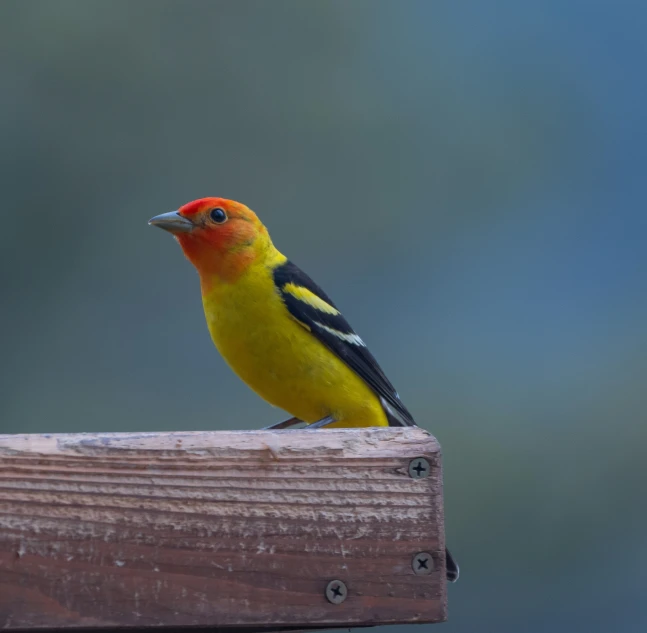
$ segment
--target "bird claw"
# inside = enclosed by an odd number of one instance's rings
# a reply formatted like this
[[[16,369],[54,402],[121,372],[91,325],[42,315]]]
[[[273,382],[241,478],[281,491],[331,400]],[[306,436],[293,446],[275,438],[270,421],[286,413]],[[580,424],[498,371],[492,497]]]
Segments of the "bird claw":
[[[316,430],[322,428],[324,428],[329,425],[338,421],[332,416],[327,416],[311,424],[306,427],[307,430]]]
[[[301,424],[305,424],[305,422],[295,417],[293,417],[278,423],[268,426],[262,428],[261,430],[276,430],[289,429]]]

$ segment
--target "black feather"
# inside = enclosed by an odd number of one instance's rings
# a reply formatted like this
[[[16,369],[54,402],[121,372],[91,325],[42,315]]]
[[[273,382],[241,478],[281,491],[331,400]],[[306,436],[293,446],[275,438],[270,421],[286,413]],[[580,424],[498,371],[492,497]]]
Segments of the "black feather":
[[[335,304],[312,279],[291,262],[288,261],[274,269],[273,274],[275,284],[290,314],[299,322],[308,328],[314,336],[358,374],[381,399],[391,426],[415,426],[415,421],[400,399],[395,389],[382,370],[373,356],[365,346],[347,342],[322,328],[321,324],[342,333],[356,336],[354,330],[342,315],[323,312],[285,291],[284,286],[289,283],[305,288],[337,310]]]

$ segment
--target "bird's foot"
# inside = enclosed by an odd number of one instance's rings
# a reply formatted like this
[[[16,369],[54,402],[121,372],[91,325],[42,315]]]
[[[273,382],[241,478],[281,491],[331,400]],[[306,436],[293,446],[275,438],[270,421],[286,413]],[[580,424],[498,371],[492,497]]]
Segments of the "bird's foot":
[[[309,424],[306,428],[308,430],[314,430],[324,428],[329,425],[338,421],[332,416],[327,416],[313,423]]]
[[[273,430],[288,429],[292,428],[296,426],[305,424],[305,422],[295,417],[291,418],[283,421],[263,428],[262,430]]]

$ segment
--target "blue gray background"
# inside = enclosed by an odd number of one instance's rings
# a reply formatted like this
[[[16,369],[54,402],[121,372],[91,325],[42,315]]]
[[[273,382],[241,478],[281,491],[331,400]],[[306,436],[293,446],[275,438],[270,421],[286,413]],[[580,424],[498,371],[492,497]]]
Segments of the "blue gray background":
[[[197,197],[219,195],[245,201],[262,216],[278,246],[326,288],[370,346],[421,425],[438,435],[445,452],[447,532],[464,575],[450,590],[450,622],[438,629],[449,633],[644,632],[647,581],[645,376],[647,371],[646,58],[647,4],[625,0],[614,2],[547,0],[540,3],[412,0],[52,1],[4,0],[0,5],[1,356],[0,431],[42,432],[257,428],[284,416],[257,398],[228,369],[211,346],[201,310],[197,276],[170,237],[146,225],[147,219]]]

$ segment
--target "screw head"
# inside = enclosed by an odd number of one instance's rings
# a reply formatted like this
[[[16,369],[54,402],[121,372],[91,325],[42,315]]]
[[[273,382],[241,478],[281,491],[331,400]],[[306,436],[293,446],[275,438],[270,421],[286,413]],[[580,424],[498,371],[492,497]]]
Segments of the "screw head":
[[[421,552],[416,554],[413,558],[412,562],[412,566],[413,570],[416,575],[427,575],[431,574],[434,569],[434,563],[433,558],[431,554],[427,552]]]
[[[348,592],[347,588],[344,582],[339,580],[332,580],[326,585],[325,595],[328,601],[333,604],[341,604],[347,598]]]
[[[412,460],[409,464],[408,470],[409,476],[415,479],[420,479],[424,478],[429,477],[430,473],[430,465],[426,458],[419,457]]]

